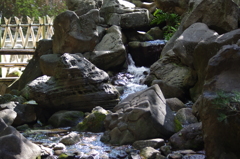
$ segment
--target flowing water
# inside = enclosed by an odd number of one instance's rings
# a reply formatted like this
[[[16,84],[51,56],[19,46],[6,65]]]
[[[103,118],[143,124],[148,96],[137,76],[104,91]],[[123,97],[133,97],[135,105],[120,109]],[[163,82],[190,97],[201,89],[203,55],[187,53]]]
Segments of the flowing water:
[[[149,73],[149,68],[145,67],[136,67],[134,62],[130,54],[128,54],[129,65],[128,66],[127,72],[134,76],[132,77],[124,87],[124,92],[122,96],[119,98],[123,99],[127,97],[128,95],[142,90],[147,88],[147,85],[141,84],[141,81],[147,76],[145,75]]]

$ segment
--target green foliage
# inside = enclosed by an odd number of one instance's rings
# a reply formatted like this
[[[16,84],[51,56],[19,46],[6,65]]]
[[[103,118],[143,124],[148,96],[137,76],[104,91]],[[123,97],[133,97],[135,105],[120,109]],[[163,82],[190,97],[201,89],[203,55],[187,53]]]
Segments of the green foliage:
[[[170,13],[166,13],[159,9],[158,9],[153,13],[154,17],[150,24],[153,25],[159,25],[165,23],[166,23],[166,26],[162,28],[163,32],[164,32],[164,36],[166,40],[169,40],[176,31],[180,23],[180,16],[176,15],[178,14]]]
[[[236,92],[236,91],[232,93],[228,93],[228,94],[223,91],[218,91],[216,94],[217,96],[213,102],[218,112],[218,121],[227,123],[228,122],[227,119],[232,116],[235,116],[240,115],[240,92]]]
[[[38,21],[38,17],[42,17],[47,15],[51,16],[55,16],[64,11],[67,9],[65,2],[62,0],[55,1],[43,0],[7,0],[9,1],[4,0],[0,0],[1,5],[0,7],[0,11],[2,11],[3,17],[7,17],[7,18],[11,17],[16,16],[20,18],[21,16],[25,17],[27,16],[36,18],[34,19]]]
[[[175,131],[178,132],[182,129],[182,125],[179,120],[175,117],[174,121],[175,125]]]

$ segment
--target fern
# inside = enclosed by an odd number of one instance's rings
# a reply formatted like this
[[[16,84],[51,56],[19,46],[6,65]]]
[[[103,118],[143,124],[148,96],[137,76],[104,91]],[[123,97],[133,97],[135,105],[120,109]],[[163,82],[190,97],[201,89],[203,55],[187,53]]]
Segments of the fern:
[[[153,13],[154,17],[150,24],[153,25],[159,25],[165,22],[166,22],[166,26],[162,28],[164,34],[164,38],[167,40],[169,40],[176,31],[179,25],[180,21],[180,17],[176,14],[170,13],[166,13],[159,9],[158,9]]]

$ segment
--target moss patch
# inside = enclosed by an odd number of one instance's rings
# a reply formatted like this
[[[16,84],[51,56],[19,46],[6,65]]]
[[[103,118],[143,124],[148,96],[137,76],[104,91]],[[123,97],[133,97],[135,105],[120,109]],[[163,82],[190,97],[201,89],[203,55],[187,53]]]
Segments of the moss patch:
[[[174,121],[175,127],[175,131],[178,132],[182,129],[182,125],[179,120],[175,117]]]

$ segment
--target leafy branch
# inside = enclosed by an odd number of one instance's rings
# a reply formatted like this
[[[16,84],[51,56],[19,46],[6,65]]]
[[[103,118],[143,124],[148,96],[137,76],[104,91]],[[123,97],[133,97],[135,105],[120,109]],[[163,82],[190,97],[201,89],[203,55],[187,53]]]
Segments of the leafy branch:
[[[176,15],[178,14],[170,13],[166,13],[159,9],[156,9],[156,10],[153,14],[154,17],[150,24],[153,25],[159,25],[165,23],[167,24],[162,28],[164,34],[164,38],[167,40],[169,40],[176,31],[179,26],[180,22],[180,16]]]
[[[219,91],[215,94],[217,94],[217,96],[213,102],[213,103],[218,111],[218,118],[217,118],[220,122],[225,121],[223,122],[227,123],[227,119],[230,117],[240,115],[240,92],[238,92],[234,91],[234,92],[230,94],[229,92],[228,94],[223,91]]]

